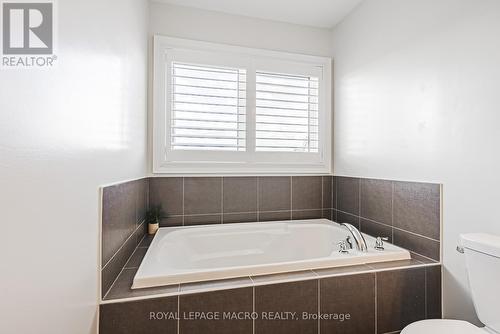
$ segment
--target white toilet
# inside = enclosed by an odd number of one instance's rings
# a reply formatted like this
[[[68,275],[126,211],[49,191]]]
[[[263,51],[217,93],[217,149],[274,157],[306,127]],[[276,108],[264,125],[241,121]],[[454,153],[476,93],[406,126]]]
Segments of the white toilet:
[[[500,334],[500,289],[499,285],[500,275],[500,237],[494,235],[479,233],[474,234],[465,234],[460,237],[462,247],[457,248],[460,252],[464,251],[469,283],[474,304],[475,309],[481,322],[485,324],[485,327],[479,328],[465,321],[453,320],[425,320],[416,322],[409,325],[402,330],[401,334],[433,334],[442,333],[465,334],[484,334],[489,333],[496,334]]]

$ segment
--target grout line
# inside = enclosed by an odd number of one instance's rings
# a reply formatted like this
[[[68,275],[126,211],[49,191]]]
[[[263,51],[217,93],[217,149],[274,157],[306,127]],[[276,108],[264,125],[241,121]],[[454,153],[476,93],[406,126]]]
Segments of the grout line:
[[[252,288],[252,311],[254,315],[256,311],[255,308],[255,284]],[[252,317],[252,333],[255,334],[255,317]],[[253,284],[253,279],[249,276],[251,281],[252,281]]]
[[[321,332],[321,321],[320,323],[321,315],[321,289],[320,278],[317,279],[318,297],[318,334],[322,333]]]
[[[149,209],[151,204],[150,201],[150,182],[149,178],[146,178],[147,184],[147,199],[146,203],[147,205],[147,209]]]
[[[358,180],[358,217],[359,217],[361,217],[361,185],[361,180],[360,178],[356,179]],[[358,219],[359,224],[361,223],[359,219],[359,218]]]
[[[376,224],[381,226],[386,227],[391,229],[391,235],[392,233],[392,226],[388,225],[384,223],[379,222],[374,220],[362,217],[359,218],[368,222]]]
[[[101,271],[105,269],[108,264],[112,261],[125,245],[130,239],[131,237],[135,235],[135,234],[140,228],[145,221],[144,220],[139,224],[141,225],[136,226],[134,230],[127,238],[122,244],[119,248],[111,257],[105,264],[105,265],[101,267]],[[137,248],[137,245],[136,246]],[[134,249],[135,251],[135,248]]]
[[[375,328],[375,334],[379,333],[378,332],[378,308],[377,301],[378,303],[377,284],[378,284],[377,277],[378,276],[376,272],[374,274],[374,300],[375,300],[374,304],[374,308]]]
[[[428,319],[427,299],[427,269],[424,269],[424,285],[425,283],[424,290],[424,315],[425,319]]]
[[[324,202],[324,176],[321,176],[321,206],[322,214],[323,216]]]
[[[335,183],[335,204],[334,206],[337,211],[338,207],[338,181],[334,175],[332,178],[332,183],[334,183]],[[335,182],[333,180],[333,178],[335,178]]]
[[[420,183],[430,185],[443,185],[437,181],[429,181],[415,180],[417,179],[412,180],[392,179],[380,178],[365,176],[355,176],[343,174],[340,174],[340,175],[332,173],[336,176],[340,177],[351,178],[355,178],[372,180],[389,181],[407,183]]]
[[[365,217],[361,217],[355,214],[348,212],[340,210],[337,209],[337,211],[345,214],[351,216],[358,218],[363,218]]]
[[[336,191],[334,185],[334,176],[330,176],[330,185],[331,191],[330,206],[332,210],[330,218],[333,221],[337,220],[336,219],[336,213],[334,208],[336,207],[336,202],[334,206],[334,197],[336,200]],[[335,218],[334,216],[335,213]]]
[[[260,189],[260,177],[257,176],[256,179],[256,189],[257,195],[256,193],[257,201],[257,222],[260,222],[260,195],[259,197]]]
[[[182,226],[184,226],[185,222],[184,223],[185,209],[185,177],[182,177]]]
[[[334,206],[333,200],[334,198],[334,185],[333,178],[335,177],[331,176],[330,177],[330,186],[331,192],[330,196],[331,194],[330,203],[330,208],[332,208],[333,210]]]
[[[226,177],[221,177],[221,211],[220,223],[222,224],[224,221],[223,217],[224,213],[224,178]]]
[[[177,334],[181,333],[180,332],[180,295],[178,295],[177,298]],[[179,285],[179,293],[180,291],[180,283]]]
[[[138,248],[143,248],[146,246],[140,246],[141,244],[144,240],[148,234],[146,234],[148,233],[144,234],[140,241],[138,242],[137,247]],[[147,248],[149,248],[148,246]]]
[[[417,236],[427,239],[431,241],[437,242],[440,243],[440,240],[439,240],[429,237],[413,232],[399,228],[395,227],[392,228],[395,230],[401,231],[403,232]]]
[[[392,237],[391,235],[392,241],[393,243],[394,241],[394,197],[395,185],[393,181],[391,181],[391,229]]]

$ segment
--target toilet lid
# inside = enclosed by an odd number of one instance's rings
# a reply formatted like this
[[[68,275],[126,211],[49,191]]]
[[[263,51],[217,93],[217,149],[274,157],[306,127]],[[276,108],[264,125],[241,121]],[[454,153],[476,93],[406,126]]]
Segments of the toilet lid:
[[[473,325],[468,322],[459,320],[445,320],[437,319],[435,320],[425,320],[416,322],[411,324],[404,328],[401,334],[440,334],[444,333],[463,334],[486,334],[481,329]]]

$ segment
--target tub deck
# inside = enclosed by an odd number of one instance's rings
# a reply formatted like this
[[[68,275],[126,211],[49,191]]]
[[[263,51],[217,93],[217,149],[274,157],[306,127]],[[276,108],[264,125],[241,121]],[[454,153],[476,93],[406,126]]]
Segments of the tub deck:
[[[384,251],[375,250],[375,237],[363,234],[368,246],[368,253],[351,250],[345,254],[338,251],[338,242],[347,238],[350,234],[347,229],[327,219],[249,223],[218,225],[160,228],[145,255],[133,280],[132,289],[150,288],[175,284],[199,282],[241,277],[296,272],[325,268],[341,267],[410,259],[409,251],[386,242]]]
[[[133,279],[138,270],[140,264],[154,238],[146,235],[122,270],[120,274],[101,302],[105,304],[128,301],[144,300],[154,298],[185,295],[189,294],[240,288],[261,286],[271,284],[278,284],[308,280],[326,279],[336,277],[349,276],[367,273],[378,273],[386,271],[395,271],[417,268],[439,266],[440,262],[422,256],[410,251],[411,258],[407,260],[392,261],[358,265],[307,270],[295,272],[288,272],[276,274],[238,277],[238,278],[216,280],[200,282],[175,284],[157,287],[137,289],[132,289]]]

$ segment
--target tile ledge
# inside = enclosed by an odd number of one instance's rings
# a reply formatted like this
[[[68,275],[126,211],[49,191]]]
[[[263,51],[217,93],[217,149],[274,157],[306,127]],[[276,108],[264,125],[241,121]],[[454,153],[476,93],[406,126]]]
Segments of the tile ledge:
[[[99,302],[100,305],[116,303],[130,302],[142,300],[153,299],[168,297],[177,297],[182,295],[186,295],[218,291],[260,286],[287,283],[312,280],[317,280],[334,277],[347,276],[390,271],[399,270],[405,270],[423,268],[435,266],[440,266],[442,262],[434,262],[432,263],[423,263],[419,264],[393,267],[376,269],[372,268],[368,270],[338,273],[329,275],[318,275],[314,270],[310,270],[317,275],[316,276],[297,278],[283,279],[270,282],[255,282],[252,278],[252,276],[243,276],[245,277],[249,277],[252,283],[244,284],[235,284],[231,286],[219,287],[210,287],[177,292],[153,294],[134,297],[127,297],[111,299],[101,299]]]

